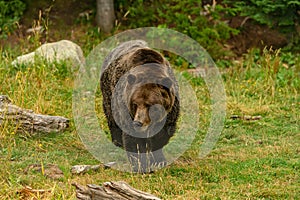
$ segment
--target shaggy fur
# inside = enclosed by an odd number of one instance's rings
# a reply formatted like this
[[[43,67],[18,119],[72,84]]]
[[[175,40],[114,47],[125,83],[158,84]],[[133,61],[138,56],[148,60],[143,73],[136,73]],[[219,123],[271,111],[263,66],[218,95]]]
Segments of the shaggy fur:
[[[145,172],[151,171],[151,166],[158,165],[165,165],[166,161],[161,149],[168,143],[170,138],[174,135],[176,128],[176,124],[179,114],[180,107],[178,91],[178,85],[168,61],[159,53],[147,47],[147,45],[144,41],[136,40],[123,43],[113,50],[106,58],[102,67],[100,84],[103,97],[103,107],[108,123],[113,143],[118,146],[122,147],[126,150],[134,171]],[[126,79],[124,89],[122,92],[123,98],[118,101],[117,106],[122,104],[125,105],[131,118],[131,122],[139,120],[143,124],[150,123],[148,104],[159,104],[166,110],[166,115],[161,117],[152,118],[153,123],[163,123],[160,131],[156,134],[146,138],[135,137],[120,128],[116,122],[112,110],[112,97],[118,82],[123,75]],[[155,83],[143,84],[139,84],[143,80],[150,76],[155,77]],[[138,66],[145,64],[149,64],[141,70],[133,70]],[[129,117],[119,114],[121,121]]]

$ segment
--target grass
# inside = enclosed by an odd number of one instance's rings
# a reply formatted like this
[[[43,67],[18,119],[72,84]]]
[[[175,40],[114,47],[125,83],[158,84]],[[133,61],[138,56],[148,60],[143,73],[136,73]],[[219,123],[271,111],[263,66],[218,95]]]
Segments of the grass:
[[[76,132],[73,121],[69,130],[61,134],[39,134],[33,135],[16,133],[15,127],[5,121],[0,127],[0,199],[73,199],[75,198],[75,190],[71,183],[76,182],[84,185],[89,183],[101,184],[106,181],[126,181],[135,188],[152,193],[164,199],[294,199],[300,198],[300,143],[299,120],[300,106],[299,102],[300,80],[300,59],[289,54],[289,63],[285,63],[284,54],[274,50],[265,50],[261,56],[250,52],[241,60],[236,62],[229,68],[221,69],[227,95],[227,115],[224,129],[214,150],[204,159],[199,159],[197,150],[206,131],[209,123],[210,107],[209,95],[204,83],[197,78],[192,79],[191,83],[198,97],[201,114],[198,135],[199,140],[193,142],[193,146],[181,157],[171,165],[155,173],[146,175],[125,173],[110,169],[102,169],[82,175],[72,175],[70,171],[72,165],[83,164],[95,164],[99,162],[86,150]],[[74,78],[66,62],[60,63],[48,64],[42,61],[33,65],[14,68],[10,64],[16,54],[11,49],[2,49],[0,60],[0,94],[8,95],[16,105],[34,110],[35,112],[52,115],[61,115],[72,119],[72,86]],[[29,171],[28,173],[23,172],[30,164],[40,164],[45,165],[50,163],[57,164],[64,173],[64,178],[57,180],[48,179],[40,172]],[[253,120],[231,119],[231,115],[240,115],[262,116],[261,120]],[[25,198],[22,190],[26,185],[34,189],[45,189],[45,193],[28,193]]]

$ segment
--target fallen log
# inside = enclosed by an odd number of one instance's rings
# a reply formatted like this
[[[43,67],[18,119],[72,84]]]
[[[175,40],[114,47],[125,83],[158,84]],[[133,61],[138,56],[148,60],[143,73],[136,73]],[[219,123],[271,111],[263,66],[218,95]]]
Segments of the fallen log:
[[[85,187],[76,183],[71,184],[76,187],[76,196],[78,200],[116,200],[114,199],[123,200],[159,200],[161,199],[153,195],[136,189],[131,187],[131,186],[124,182],[120,181],[116,182],[107,182],[103,183],[103,186],[96,185],[92,184],[88,184],[87,187]]]
[[[34,113],[32,110],[21,108],[17,106],[12,104],[11,100],[6,95],[0,95],[0,126],[6,119],[16,125],[18,131],[26,131],[30,133],[38,132],[47,133],[56,132],[54,133],[63,132],[69,125],[69,119],[63,117],[57,116],[53,116],[38,114]]]

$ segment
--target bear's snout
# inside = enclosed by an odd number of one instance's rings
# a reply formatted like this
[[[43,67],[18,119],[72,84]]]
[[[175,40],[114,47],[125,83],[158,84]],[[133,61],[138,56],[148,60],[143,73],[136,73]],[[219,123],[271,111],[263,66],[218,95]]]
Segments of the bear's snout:
[[[140,127],[147,126],[150,124],[150,117],[149,119],[147,108],[137,108],[134,118],[133,123],[136,127]]]

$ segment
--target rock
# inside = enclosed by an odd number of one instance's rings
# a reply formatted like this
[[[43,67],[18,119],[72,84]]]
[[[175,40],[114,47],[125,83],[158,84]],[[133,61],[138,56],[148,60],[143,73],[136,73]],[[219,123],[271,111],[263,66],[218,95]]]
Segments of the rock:
[[[72,166],[71,171],[72,174],[80,174],[90,171],[94,171],[98,170],[101,166],[102,165],[74,165],[76,166]]]
[[[61,61],[71,61],[73,68],[75,68],[81,65],[84,65],[85,61],[85,59],[82,50],[78,45],[71,41],[67,40],[62,40],[57,42],[51,43],[47,43],[42,45],[33,52],[17,57],[12,63],[12,65],[25,64],[35,63],[36,59],[37,58],[41,58],[47,60],[48,62]]]
[[[40,172],[46,177],[52,179],[56,179],[54,180],[60,179],[64,177],[64,175],[61,169],[55,164],[48,164],[44,166],[40,164],[32,164],[30,165],[24,169],[24,173],[27,174],[31,171],[36,172]]]

